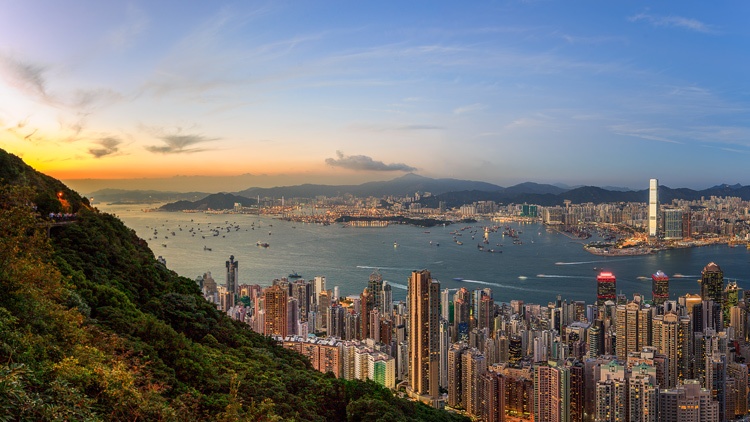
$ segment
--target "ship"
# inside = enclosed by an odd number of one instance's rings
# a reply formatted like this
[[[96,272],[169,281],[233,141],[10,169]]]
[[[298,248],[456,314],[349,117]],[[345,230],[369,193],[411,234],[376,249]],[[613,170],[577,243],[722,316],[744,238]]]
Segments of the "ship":
[[[300,275],[295,271],[295,272],[289,274],[288,277],[289,278],[297,279],[303,277]]]

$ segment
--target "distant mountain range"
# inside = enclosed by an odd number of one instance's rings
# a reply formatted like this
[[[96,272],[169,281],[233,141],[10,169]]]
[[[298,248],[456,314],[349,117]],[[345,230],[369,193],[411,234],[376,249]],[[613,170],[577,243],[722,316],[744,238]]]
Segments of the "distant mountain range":
[[[355,185],[328,185],[308,184],[267,188],[251,188],[235,193],[212,194],[196,192],[181,194],[172,192],[104,190],[92,194],[99,200],[105,199],[114,202],[136,202],[139,198],[144,202],[158,198],[178,201],[165,205],[162,209],[176,211],[187,209],[231,209],[236,201],[246,206],[256,205],[256,197],[267,198],[312,198],[318,196],[336,197],[348,194],[360,197],[411,196],[418,192],[432,194],[419,200],[425,207],[437,207],[442,200],[449,207],[485,200],[500,203],[527,203],[545,206],[562,205],[566,199],[574,203],[633,202],[647,202],[648,190],[633,190],[615,187],[605,188],[590,186],[582,186],[568,189],[560,186],[527,182],[508,187],[504,187],[484,182],[454,179],[435,179],[413,174],[407,174],[389,181],[371,182]],[[659,186],[660,203],[670,203],[673,199],[696,200],[713,196],[725,197],[732,196],[750,200],[750,186],[723,184],[700,190]]]
[[[234,203],[239,203],[243,206],[248,207],[257,204],[256,200],[243,197],[227,193],[220,193],[216,194],[211,194],[197,201],[191,201],[183,200],[161,206],[159,210],[170,211],[197,210],[206,210],[211,209],[218,210],[234,208]]]
[[[90,194],[90,198],[97,202],[120,203],[137,203],[141,204],[156,203],[162,203],[172,201],[178,201],[182,200],[193,201],[201,199],[210,194],[203,192],[175,192],[167,191],[145,190],[104,189],[100,189]]]
[[[504,188],[490,183],[446,178],[442,179],[434,179],[410,173],[389,181],[371,182],[355,185],[328,185],[306,184],[294,186],[288,186],[269,188],[252,188],[237,192],[239,196],[254,197],[259,196],[264,197],[311,197],[323,195],[330,197],[348,194],[360,197],[374,196],[379,197],[391,195],[398,196],[412,195],[418,192],[429,192],[433,194],[440,194],[453,191],[472,190],[477,190],[494,192],[503,190]]]

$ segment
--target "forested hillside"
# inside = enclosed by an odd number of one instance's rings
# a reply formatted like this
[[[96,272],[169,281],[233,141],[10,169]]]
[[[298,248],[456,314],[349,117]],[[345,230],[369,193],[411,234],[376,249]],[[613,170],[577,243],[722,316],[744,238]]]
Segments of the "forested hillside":
[[[461,417],[394,397],[391,392],[371,382],[347,381],[312,370],[305,358],[275,345],[273,341],[222,315],[202,297],[194,281],[179,276],[156,262],[147,244],[116,218],[90,208],[85,200],[55,180],[34,171],[16,157],[0,151],[0,281],[0,421],[27,420],[172,420],[176,421],[369,420],[457,420]],[[48,213],[77,213],[71,223],[47,228]]]

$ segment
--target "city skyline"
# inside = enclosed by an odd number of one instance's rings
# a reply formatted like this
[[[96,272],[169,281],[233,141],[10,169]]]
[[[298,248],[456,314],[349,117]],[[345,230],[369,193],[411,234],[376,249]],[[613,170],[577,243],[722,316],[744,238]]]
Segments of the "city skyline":
[[[410,171],[427,176],[480,180],[507,186],[525,181],[641,187],[644,171],[667,186],[702,188],[722,183],[750,184],[744,169],[748,145],[747,58],[742,54],[749,38],[743,19],[749,6],[740,2],[711,6],[698,3],[651,6],[645,3],[571,5],[558,2],[506,2],[489,5],[433,3],[350,5],[331,2],[310,4],[221,4],[133,3],[123,4],[8,2],[0,24],[0,147],[18,155],[38,169],[68,182],[78,179],[132,179],[134,189],[150,178],[163,179],[166,191],[197,184],[195,176],[208,176],[203,182],[220,186],[239,176],[247,187],[388,180]],[[722,162],[708,174],[691,170],[701,161]]]

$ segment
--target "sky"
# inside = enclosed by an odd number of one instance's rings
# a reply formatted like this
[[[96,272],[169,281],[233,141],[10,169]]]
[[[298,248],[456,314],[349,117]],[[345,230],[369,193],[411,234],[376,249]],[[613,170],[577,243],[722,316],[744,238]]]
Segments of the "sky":
[[[507,187],[525,181],[647,189],[649,177],[669,187],[704,188],[722,183],[750,185],[750,9],[750,2],[528,1],[447,2],[251,1],[136,1],[132,2],[0,0],[0,148],[22,157],[29,164],[82,190],[108,186],[135,189],[236,191],[253,186],[271,186],[304,183],[349,184],[396,178],[406,173],[485,181]]]

